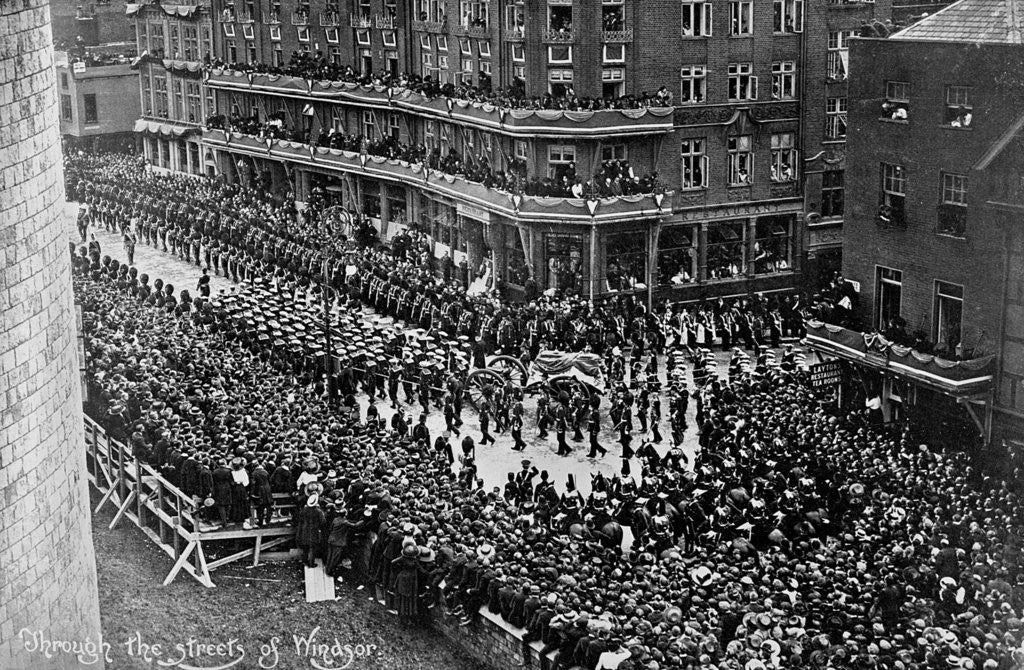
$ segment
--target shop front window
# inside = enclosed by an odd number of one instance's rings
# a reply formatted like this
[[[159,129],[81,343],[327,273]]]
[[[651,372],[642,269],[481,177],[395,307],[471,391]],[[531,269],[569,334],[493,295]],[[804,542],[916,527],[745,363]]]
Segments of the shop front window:
[[[405,192],[404,188],[393,186],[387,186],[386,190],[388,205],[389,219],[391,223],[404,224],[408,222]]]
[[[524,286],[530,275],[522,240],[522,235],[518,229],[512,228],[506,228],[505,241],[506,258],[508,266],[507,282],[520,287]]]
[[[380,184],[376,182],[363,181],[363,215],[376,218],[381,216],[380,191]]]
[[[646,288],[647,276],[647,264],[646,235],[640,231],[610,235],[606,239],[606,277],[608,291],[627,291]]]
[[[547,234],[545,238],[545,262],[547,274],[547,287],[572,292],[578,292],[582,290],[583,236],[567,234]]]
[[[791,218],[786,216],[759,218],[756,224],[756,233],[754,251],[754,271],[759,274],[781,272],[790,269],[791,255]]]
[[[662,230],[659,236],[658,247],[658,284],[663,286],[688,284],[696,281],[698,260],[697,245],[697,228],[693,226],[677,226]]]
[[[707,238],[707,273],[708,279],[727,279],[742,276],[745,271],[745,233],[746,225],[744,221],[728,221],[709,224]]]

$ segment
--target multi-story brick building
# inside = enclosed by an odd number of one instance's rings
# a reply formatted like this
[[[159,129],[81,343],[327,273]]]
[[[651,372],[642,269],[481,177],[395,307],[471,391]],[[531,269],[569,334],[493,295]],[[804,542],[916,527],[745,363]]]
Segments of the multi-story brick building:
[[[865,336],[843,341],[846,332],[819,330],[816,345],[858,363],[902,405],[939,408],[938,426],[955,416],[974,417],[978,433],[998,439],[1024,437],[1024,235],[1017,224],[1024,205],[1021,172],[1024,83],[1022,76],[1021,17],[1011,3],[963,0],[885,39],[854,39],[850,56],[850,127],[847,216],[844,233],[843,274],[859,291],[854,311]],[[892,347],[884,342],[903,339]]]
[[[513,295],[531,285],[600,294],[615,290],[686,300],[802,286],[806,238],[800,97],[813,86],[804,64],[826,60],[828,21],[818,20],[817,47],[807,46],[804,0],[687,2],[676,0],[327,0],[213,0],[215,63],[205,81],[204,112],[222,118],[204,133],[201,167],[237,179],[263,178],[272,188],[291,189],[303,200],[315,186],[325,188],[345,207],[369,215],[386,238],[408,225],[418,225],[434,237],[438,257],[446,253],[474,268],[489,260]],[[496,188],[420,166],[416,159],[382,160],[384,142],[457,156],[462,163],[519,175],[524,181]],[[657,175],[625,195],[570,192],[573,174],[585,183],[611,161],[628,161],[634,176]],[[647,102],[625,104],[626,109],[564,110],[539,100],[548,95],[606,100],[629,95]],[[174,93],[149,87],[150,116]],[[532,179],[569,179],[562,190],[529,188]],[[362,136],[344,152],[328,136]],[[304,54],[320,67],[290,68],[294,56]],[[151,141],[146,147],[155,164],[169,164]],[[278,127],[268,143],[259,128],[270,121]],[[140,19],[166,12],[145,4],[138,15]],[[145,49],[172,36],[149,33]],[[409,78],[433,81],[434,87],[406,85]]]
[[[127,14],[134,18],[139,55],[138,61],[141,114],[135,127],[146,155],[156,168],[196,174],[213,173],[215,167],[205,158],[200,144],[202,123],[214,110],[213,92],[203,86],[203,63],[215,59],[211,7],[201,4],[175,4],[144,3],[127,5]]]

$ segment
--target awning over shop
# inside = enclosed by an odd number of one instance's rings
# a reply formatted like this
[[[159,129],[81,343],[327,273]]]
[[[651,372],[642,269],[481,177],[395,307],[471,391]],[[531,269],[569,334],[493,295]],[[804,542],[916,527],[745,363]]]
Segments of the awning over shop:
[[[197,127],[167,122],[143,119],[137,119],[134,126],[134,132],[168,137],[181,138],[201,133],[201,129]]]
[[[992,355],[969,360],[953,361],[918,352],[908,347],[901,346],[887,340],[879,333],[864,333],[810,319],[806,324],[807,330],[807,345],[813,350],[873,368],[888,371],[931,389],[959,398],[975,397],[979,394],[988,392],[992,387],[995,362]]]

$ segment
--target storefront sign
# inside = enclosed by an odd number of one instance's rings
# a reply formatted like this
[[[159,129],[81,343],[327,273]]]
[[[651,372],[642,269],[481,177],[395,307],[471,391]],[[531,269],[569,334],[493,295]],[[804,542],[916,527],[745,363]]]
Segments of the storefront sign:
[[[457,213],[466,217],[486,222],[490,222],[490,213],[484,209],[457,202],[456,207]]]
[[[811,386],[817,389],[835,386],[840,384],[842,379],[842,367],[840,361],[830,361],[814,365],[810,368]]]

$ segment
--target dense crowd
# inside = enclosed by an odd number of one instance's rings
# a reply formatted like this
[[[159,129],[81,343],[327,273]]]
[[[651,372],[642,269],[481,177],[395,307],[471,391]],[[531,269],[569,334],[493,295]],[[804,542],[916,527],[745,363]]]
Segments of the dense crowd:
[[[227,130],[264,139],[281,139],[354,152],[417,164],[425,164],[430,168],[505,192],[520,192],[530,196],[583,198],[590,197],[608,197],[654,193],[660,186],[656,172],[638,177],[627,160],[604,160],[599,170],[588,180],[577,174],[575,162],[569,163],[557,176],[540,178],[527,175],[525,160],[510,158],[505,171],[493,171],[488,157],[450,150],[443,152],[440,146],[430,147],[422,143],[404,143],[393,137],[369,138],[360,134],[347,134],[332,128],[313,136],[311,131],[286,129],[282,112],[265,121],[252,117],[235,116],[230,118],[218,115],[207,120],[207,127]]]
[[[612,382],[634,393],[657,388],[673,409],[695,400],[699,449],[691,463],[677,447],[688,426],[675,424],[667,452],[645,439],[635,448],[639,477],[593,477],[585,496],[571,478],[563,487],[526,462],[502,490],[482,487],[470,451],[454,466],[450,447],[407,421],[384,421],[379,410],[333,409],[321,379],[275,353],[275,342],[222,327],[224,316],[203,306],[217,300],[163,286],[153,292],[135,271],[103,258],[98,245],[76,254],[76,293],[83,306],[92,381],[111,424],[145,458],[201,498],[210,495],[222,523],[245,519],[252,504],[265,523],[273,492],[298,493],[297,541],[308,559],[321,554],[334,575],[353,565],[384,590],[392,613],[415,616],[442,602],[469,625],[484,606],[557,653],[557,667],[617,668],[976,668],[1009,670],[1024,662],[1024,557],[1021,553],[1021,468],[1014,461],[1003,476],[984,474],[960,450],[919,444],[908,430],[884,430],[862,412],[842,413],[829,396],[814,392],[790,358],[777,365],[757,340],[772,336],[759,317],[779,313],[778,330],[799,333],[799,304],[788,321],[765,300],[649,311],[627,299],[593,305],[570,298],[548,298],[515,307],[490,297],[471,299],[457,283],[437,278],[412,249],[358,250],[336,243],[347,270],[329,277],[339,312],[365,303],[446,338],[483,336],[466,351],[472,362],[489,351],[521,351],[528,358],[546,349],[599,351]],[[134,220],[172,237],[171,249],[193,262],[205,262],[203,235],[222,243],[230,262],[215,267],[251,284],[271,283],[281,303],[293,302],[314,279],[320,258],[304,240],[317,229],[289,209],[239,188],[191,179],[186,201],[179,180],[149,177],[130,162],[71,162],[72,193],[91,200],[95,219],[129,231]],[[735,355],[726,380],[713,372],[704,348],[752,344],[754,358]],[[747,325],[717,329],[735,314]],[[258,239],[270,256],[245,250]],[[553,397],[550,402],[572,409],[572,398]],[[635,539],[623,546],[624,526]],[[694,388],[685,383],[691,363]]]
[[[548,93],[541,96],[526,96],[524,81],[518,80],[508,87],[491,88],[489,77],[483,77],[483,84],[476,86],[466,84],[444,83],[429,76],[402,73],[397,75],[385,70],[376,74],[360,72],[351,66],[332,62],[321,50],[314,53],[293,52],[287,65],[277,66],[262,62],[242,63],[228,63],[218,60],[213,62],[212,68],[226,67],[239,72],[287,75],[322,81],[341,81],[377,87],[390,87],[410,90],[429,98],[445,98],[492,105],[503,108],[516,109],[580,111],[595,111],[611,109],[635,109],[672,106],[672,93],[664,86],[652,95],[646,92],[612,97],[580,97],[569,87],[562,96]]]

